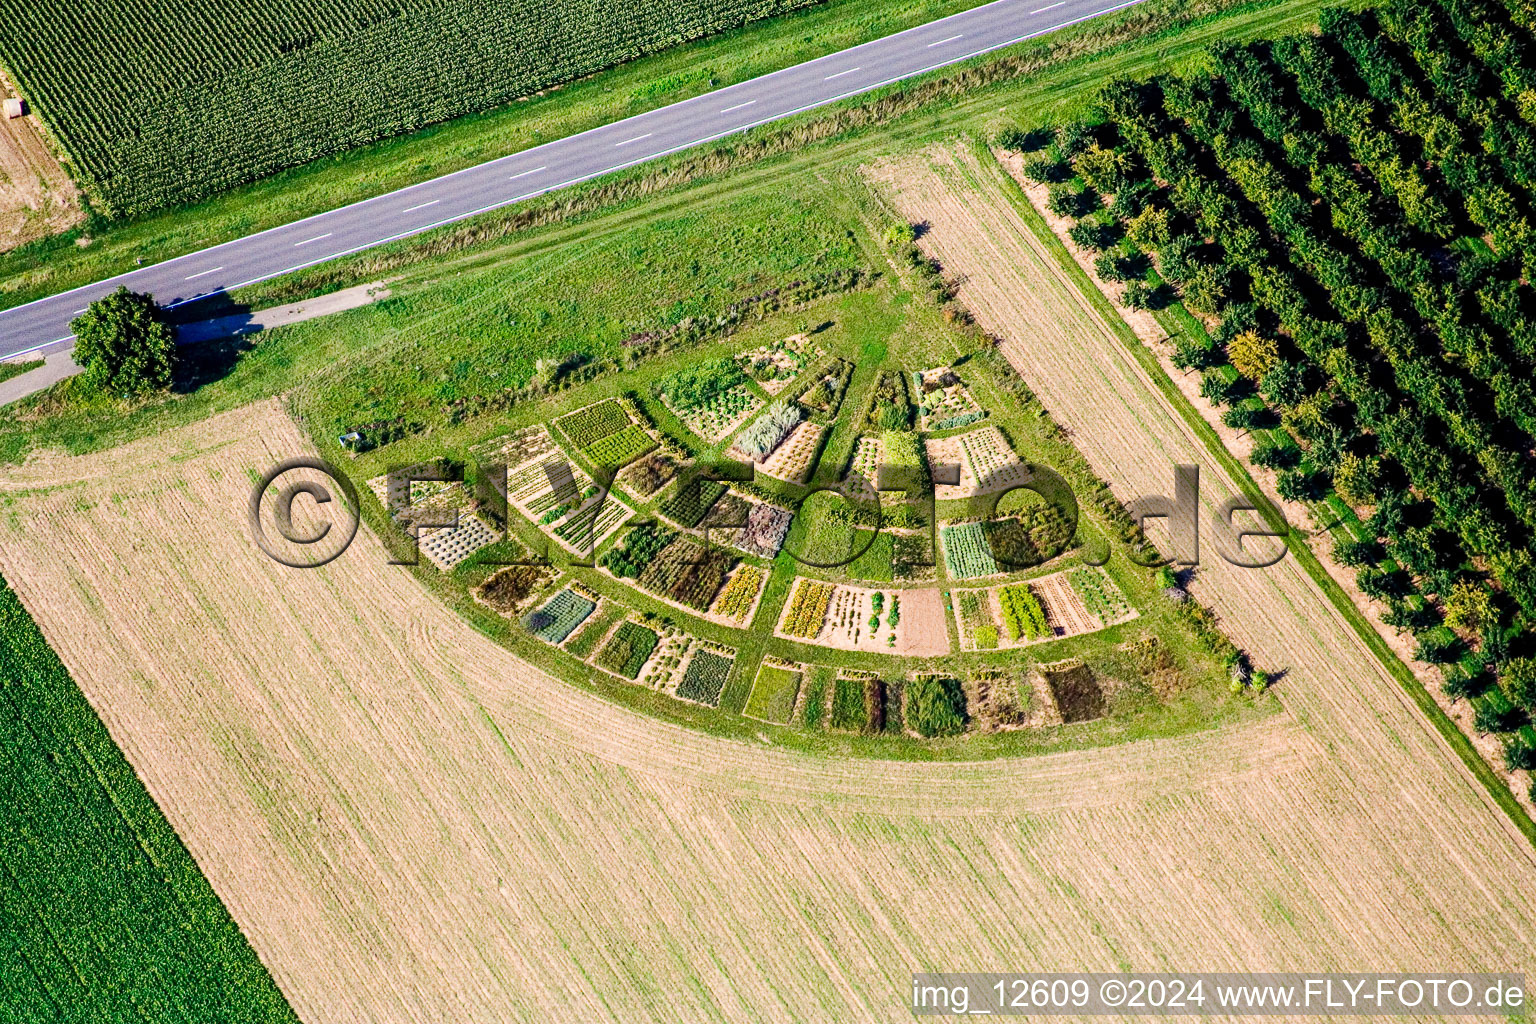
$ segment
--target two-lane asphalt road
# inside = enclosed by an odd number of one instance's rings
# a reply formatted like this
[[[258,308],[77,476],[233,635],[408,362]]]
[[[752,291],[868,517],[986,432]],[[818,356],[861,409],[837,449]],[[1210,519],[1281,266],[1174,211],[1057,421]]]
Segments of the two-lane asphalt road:
[[[219,290],[231,290],[540,195],[782,118],[1132,5],[1140,0],[996,0],[986,5],[719,90],[398,190],[0,312],[0,359],[71,341],[69,321],[93,300],[122,285],[151,294],[164,305],[177,305]]]

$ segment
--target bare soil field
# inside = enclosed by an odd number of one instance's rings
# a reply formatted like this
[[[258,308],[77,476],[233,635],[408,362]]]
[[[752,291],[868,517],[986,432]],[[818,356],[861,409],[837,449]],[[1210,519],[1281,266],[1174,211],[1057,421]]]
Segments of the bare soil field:
[[[819,632],[811,636],[799,636],[788,631],[788,624],[794,613],[793,601],[785,601],[775,635],[802,642],[844,650],[858,650],[914,657],[933,657],[951,653],[943,604],[938,589],[884,590],[840,584],[830,584],[832,592]],[[873,596],[881,593],[883,605],[878,628],[870,629],[869,621],[874,613]],[[888,624],[891,602],[899,602],[897,625],[893,627]]]
[[[36,117],[30,114],[19,118],[0,117],[0,251],[5,251],[30,241],[60,232],[80,222],[84,217],[78,191],[47,141]],[[17,95],[7,76],[0,72],[0,96],[11,97]]]
[[[41,459],[0,473],[0,565],[303,1019],[321,1022],[903,1020],[912,969],[1536,968],[1536,866],[1509,828],[1323,617],[1266,601],[1275,635],[1330,643],[1331,662],[1296,657],[1283,689],[1296,714],[1170,739],[975,764],[831,760],[706,734],[622,709],[513,657],[421,589],[365,527],[344,555],[321,570],[287,570],[257,552],[244,521],[253,473],[311,449],[277,402],[263,403],[95,456]],[[1247,606],[1224,606],[1237,627]]]

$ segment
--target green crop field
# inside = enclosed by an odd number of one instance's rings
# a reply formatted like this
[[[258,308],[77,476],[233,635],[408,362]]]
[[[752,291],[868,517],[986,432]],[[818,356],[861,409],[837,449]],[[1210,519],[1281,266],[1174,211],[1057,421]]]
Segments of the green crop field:
[[[0,993],[3,1019],[21,1021],[258,1021],[271,1023],[296,1020],[268,973],[68,673],[7,584],[0,579],[0,820],[0,855],[6,895],[0,901]]]
[[[802,680],[802,673],[790,669],[765,664],[760,668],[744,713],[748,716],[773,723],[784,724],[790,720]]]
[[[665,47],[806,5],[813,0],[670,0],[657,6],[583,0],[552,6],[521,0],[470,0],[447,5],[418,0],[388,3],[371,0],[214,0],[132,0],[124,3],[5,3],[0,57],[66,148],[87,191],[105,212],[132,214],[194,200],[294,165],[458,116],[487,109]]]
[[[639,426],[632,424],[582,449],[584,455],[595,465],[609,469],[619,469],[654,450],[658,445]]]
[[[597,657],[597,663],[606,669],[630,679],[635,679],[658,644],[658,635],[653,631],[633,622],[627,622],[621,625]]]
[[[575,447],[586,448],[628,426],[630,421],[617,402],[609,400],[569,414],[557,421],[558,426]]]
[[[961,579],[995,575],[999,569],[987,540],[982,523],[964,523],[942,529],[946,566],[951,576]]]
[[[865,728],[868,711],[865,692],[865,684],[863,679],[839,676],[835,681],[830,718],[831,728],[849,731],[855,731]]]

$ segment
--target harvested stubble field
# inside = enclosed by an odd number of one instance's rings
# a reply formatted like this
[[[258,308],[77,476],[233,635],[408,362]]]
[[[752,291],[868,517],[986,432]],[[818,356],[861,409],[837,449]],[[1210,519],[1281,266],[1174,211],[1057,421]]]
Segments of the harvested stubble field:
[[[959,297],[985,329],[1002,339],[1001,348],[1094,467],[1121,497],[1169,492],[1175,463],[1198,463],[1202,466],[1201,515],[1204,522],[1236,487],[1132,355],[1117,326],[1107,321],[1042,241],[1032,212],[1014,184],[982,151],[952,144],[870,168],[868,176],[888,193],[905,219],[931,225],[921,243],[961,284]],[[1488,824],[1510,833],[1513,852],[1528,865],[1531,852],[1434,731],[1293,556],[1266,570],[1241,570],[1208,553],[1197,574],[1194,592],[1218,611],[1227,630],[1261,667],[1287,667],[1280,698],[1299,719],[1310,724],[1357,780],[1362,794],[1377,790],[1375,817],[1390,823],[1401,813],[1428,832],[1492,814]]]
[[[1003,964],[1021,969],[1205,967],[1211,969],[1490,967],[1536,970],[1536,864],[1504,820],[1321,616],[1267,633],[1277,641],[1308,635],[1332,644],[1332,660],[1291,658],[1285,700],[1305,706],[1310,722],[1284,714],[1228,729],[1016,760],[964,763],[831,760],[720,738],[634,713],[517,660],[423,590],[365,528],[344,556],[319,571],[287,571],[256,552],[243,523],[250,471],[310,449],[299,430],[272,401],[95,456],[38,460],[1,474],[0,565],[300,1015],[310,1024],[380,1021],[905,1019],[910,970]]]

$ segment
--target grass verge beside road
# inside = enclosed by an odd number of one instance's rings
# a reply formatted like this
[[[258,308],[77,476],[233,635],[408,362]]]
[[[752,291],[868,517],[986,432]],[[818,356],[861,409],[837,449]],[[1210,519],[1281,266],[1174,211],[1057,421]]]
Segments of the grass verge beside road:
[[[0,255],[0,309],[134,269],[136,259],[148,264],[275,226],[520,150],[974,6],[969,0],[882,0],[874,10],[849,0],[766,21],[614,69],[551,93],[287,171],[204,203],[122,224],[90,227]],[[1111,76],[1144,72],[1191,56],[1212,40],[1294,31],[1314,20],[1319,0],[1234,5],[1227,0],[1150,0],[1137,7],[680,155],[602,180],[656,179],[658,168],[676,167],[703,152],[731,154],[741,142],[795,127],[792,149],[828,136],[805,126],[831,126],[837,134],[907,116],[908,130],[953,129],[996,114],[999,101],[1047,110],[1084,101],[1095,83]],[[551,202],[536,200],[469,221],[480,224]],[[452,226],[400,244],[409,246],[456,229]],[[560,192],[557,206],[584,192],[583,188]],[[701,64],[714,70],[708,80],[693,74]],[[929,93],[912,92],[913,83],[929,83]],[[849,117],[846,112],[866,108],[867,116]]]
[[[44,360],[39,358],[16,362],[8,362],[0,363],[0,383],[30,371],[36,369],[44,364]]]

